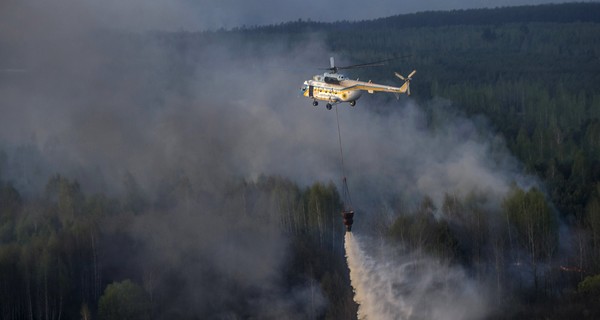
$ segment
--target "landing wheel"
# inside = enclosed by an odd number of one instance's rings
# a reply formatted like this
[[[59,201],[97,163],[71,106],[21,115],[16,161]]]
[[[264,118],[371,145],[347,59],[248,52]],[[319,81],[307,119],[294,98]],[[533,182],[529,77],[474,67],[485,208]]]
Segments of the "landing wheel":
[[[354,107],[356,105],[356,101],[351,101],[349,102],[350,106]]]
[[[318,105],[318,101],[314,100],[312,104],[313,106],[317,106]]]
[[[329,102],[326,106],[327,110],[331,110],[332,108],[332,106]]]

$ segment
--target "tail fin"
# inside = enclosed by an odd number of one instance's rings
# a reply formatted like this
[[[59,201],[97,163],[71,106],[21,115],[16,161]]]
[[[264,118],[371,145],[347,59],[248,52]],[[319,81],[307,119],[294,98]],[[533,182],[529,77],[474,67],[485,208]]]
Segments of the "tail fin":
[[[409,94],[410,96],[410,82],[412,79],[412,75],[413,77],[416,72],[416,70],[414,70],[406,77],[405,77],[396,72],[395,71],[395,75],[399,78],[404,81],[404,83],[401,87],[402,92],[406,92],[408,96]]]

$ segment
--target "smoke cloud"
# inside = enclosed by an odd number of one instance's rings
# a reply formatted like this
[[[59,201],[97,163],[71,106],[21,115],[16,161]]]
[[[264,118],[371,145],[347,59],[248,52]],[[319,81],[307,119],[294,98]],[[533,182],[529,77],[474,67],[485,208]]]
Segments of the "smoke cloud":
[[[378,195],[383,198],[390,197],[389,190],[401,190],[407,199],[417,199],[423,195],[429,195],[439,207],[445,194],[452,194],[463,197],[469,194],[486,194],[492,199],[501,199],[513,182],[523,185],[535,183],[533,178],[523,176],[517,162],[508,152],[501,138],[490,133],[486,127],[461,116],[449,107],[449,103],[441,101],[433,101],[426,107],[433,108],[433,118],[428,118],[421,107],[410,101],[403,105],[390,105],[391,112],[382,115],[370,112],[367,107],[341,113],[342,128],[346,151],[350,158],[348,162],[351,190],[361,185],[368,185],[368,188],[360,189],[359,195],[369,191],[369,198]],[[377,182],[371,185],[369,181]]]

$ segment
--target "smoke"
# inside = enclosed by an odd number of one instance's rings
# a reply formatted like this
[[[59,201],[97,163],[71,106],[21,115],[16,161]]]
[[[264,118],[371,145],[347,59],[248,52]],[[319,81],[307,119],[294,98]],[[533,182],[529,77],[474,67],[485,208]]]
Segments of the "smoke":
[[[282,54],[285,43],[243,54],[245,48],[253,51],[250,41],[233,45],[219,44],[205,47],[203,42],[192,43],[188,52],[170,41],[177,38],[177,34],[137,33],[137,28],[119,24],[121,20],[116,16],[113,25],[104,12],[134,13],[110,4],[96,15],[88,4],[60,0],[55,4],[10,2],[1,4],[8,10],[0,10],[0,68],[21,69],[19,73],[0,73],[0,179],[11,182],[25,197],[34,198],[42,194],[49,176],[58,173],[78,181],[87,194],[100,192],[119,197],[132,191],[149,203],[138,216],[121,215],[106,223],[113,228],[111,243],[136,243],[136,248],[102,247],[99,260],[103,268],[116,278],[131,275],[131,270],[141,271],[136,280],[153,296],[160,294],[162,316],[166,318],[228,318],[295,319],[318,318],[326,303],[318,282],[309,278],[290,285],[283,272],[289,259],[289,236],[283,232],[278,220],[279,212],[257,204],[253,215],[247,212],[244,204],[230,194],[232,182],[274,172],[263,169],[265,165],[276,164],[279,173],[300,162],[289,161],[296,149],[291,136],[285,133],[293,115],[275,116],[285,114],[284,102],[296,98],[299,85],[287,75],[285,61],[299,62],[300,48],[295,56]],[[286,155],[273,160],[271,150]],[[319,45],[307,44],[317,52],[323,52]],[[151,11],[159,17],[160,9]]]
[[[321,314],[326,304],[318,282],[312,279],[299,283],[287,283],[283,271],[290,254],[288,244],[289,240],[279,227],[278,212],[257,204],[256,209],[247,211],[233,199],[215,193],[205,196],[223,198],[215,201],[204,199],[199,201],[191,200],[188,208],[180,207],[160,212],[150,212],[136,218],[131,229],[126,232],[141,245],[136,249],[137,255],[129,262],[140,266],[144,288],[161,302],[162,318],[191,318],[198,317],[222,319],[237,319],[245,317],[255,317],[267,319],[287,318],[292,319],[314,319]]]
[[[123,176],[130,173],[149,194],[161,183],[161,174],[183,172],[200,180],[194,182],[207,188],[216,188],[227,177],[256,177],[262,174],[287,176],[303,185],[318,181],[339,181],[339,160],[334,113],[311,107],[310,102],[299,95],[299,85],[328,63],[329,52],[317,36],[291,46],[283,41],[265,46],[251,42],[203,44],[191,35],[179,41],[162,41],[157,37],[131,33],[132,28],[109,23],[91,15],[95,12],[86,4],[67,6],[68,2],[60,2],[69,10],[59,11],[37,3],[29,7],[10,2],[2,30],[0,43],[10,67],[27,70],[21,74],[1,73],[0,99],[3,117],[0,121],[0,140],[6,153],[3,174],[22,190],[38,191],[35,186],[42,185],[49,174],[60,172],[76,177],[88,190],[106,191],[122,184]],[[503,141],[472,121],[457,114],[447,103],[438,101],[420,106],[409,100],[380,104],[366,95],[353,110],[340,105],[340,118],[350,186],[359,201],[387,198],[400,192],[411,197],[427,194],[439,203],[445,193],[467,194],[476,191],[502,196],[513,181],[525,183],[517,164],[505,149]],[[376,81],[393,84],[392,71],[407,73],[412,69],[407,65],[406,70],[386,70]],[[422,107],[434,109],[440,122],[432,126]],[[128,12],[117,5],[107,6],[104,11]],[[387,112],[383,114],[371,111],[375,104]],[[24,20],[19,16],[38,17]]]
[[[395,251],[385,247],[368,250],[371,254],[366,254],[365,248],[360,246],[366,243],[359,237],[348,232],[345,237],[346,256],[350,272],[350,276],[355,295],[354,299],[359,304],[358,319],[482,319],[489,313],[490,305],[485,288],[469,278],[460,268],[445,265],[431,258],[419,257],[408,253]]]

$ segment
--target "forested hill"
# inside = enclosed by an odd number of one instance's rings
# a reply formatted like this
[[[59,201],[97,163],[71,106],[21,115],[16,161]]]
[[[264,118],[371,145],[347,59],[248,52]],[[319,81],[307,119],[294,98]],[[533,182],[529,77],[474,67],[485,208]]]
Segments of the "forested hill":
[[[257,27],[253,29],[268,29],[281,32],[303,32],[309,30],[316,31],[347,30],[351,29],[358,30],[366,28],[371,29],[396,28],[435,27],[465,25],[498,25],[510,23],[532,23],[536,22],[557,23],[588,22],[600,23],[600,3],[587,3],[572,3],[537,5],[476,9],[469,9],[446,11],[429,11],[397,15],[378,19],[353,22],[343,21],[328,23],[301,20],[268,26]]]
[[[581,22],[600,22],[600,3],[567,3],[569,4],[508,7],[489,9],[476,9],[429,12],[423,12],[411,14],[401,15],[378,19],[371,22],[364,22],[365,25],[371,24],[375,26],[379,25],[384,26],[392,26],[396,28],[419,27],[433,27],[459,25],[488,25],[492,24],[496,25],[500,24],[524,22],[556,22],[560,23]]]

